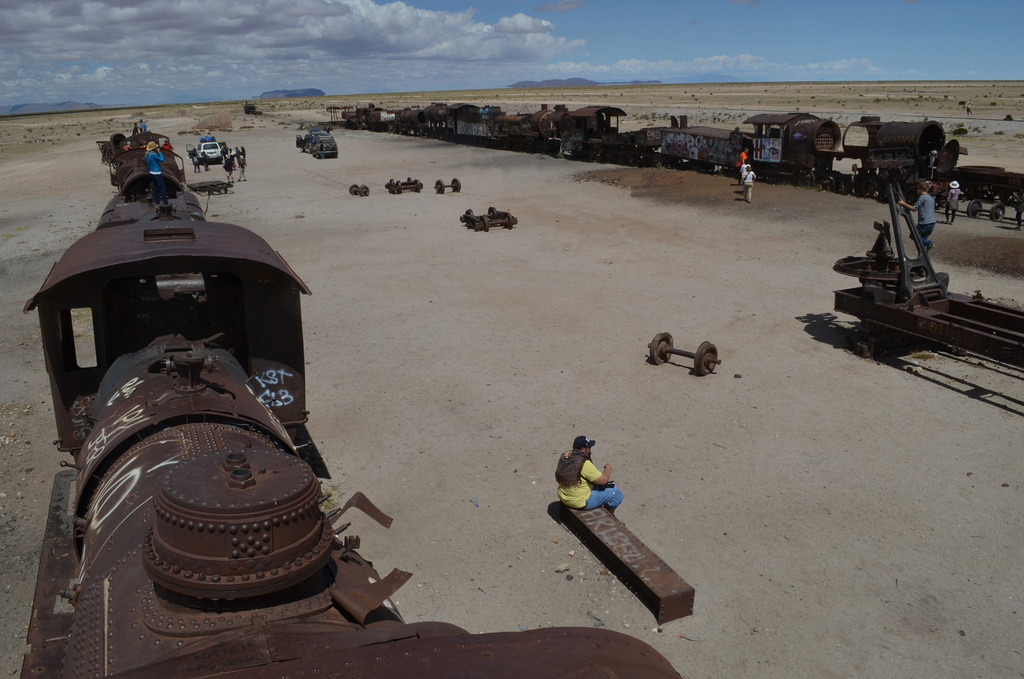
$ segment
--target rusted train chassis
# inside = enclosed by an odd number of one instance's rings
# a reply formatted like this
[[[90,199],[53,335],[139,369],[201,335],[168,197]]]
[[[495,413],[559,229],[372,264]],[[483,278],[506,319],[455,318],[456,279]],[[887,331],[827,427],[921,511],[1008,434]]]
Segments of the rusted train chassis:
[[[865,296],[863,287],[835,291],[835,309],[861,319],[863,335],[856,348],[859,355],[874,357],[885,353],[890,344],[901,336],[933,341],[1020,367],[1024,367],[1024,312],[992,303],[981,298],[948,293],[946,299],[929,302],[922,299],[919,303],[895,304],[878,303]]]
[[[986,301],[980,294],[970,297],[948,291],[948,274],[935,272],[919,234],[913,226],[910,215],[898,202],[904,198],[899,185],[904,173],[897,165],[885,171],[891,220],[874,224],[876,235],[875,243],[865,256],[846,257],[834,263],[834,271],[859,279],[861,287],[835,291],[835,309],[861,319],[860,338],[855,347],[857,353],[865,357],[875,357],[889,349],[916,340],[932,341],[1019,367],[1024,367],[1024,311]]]

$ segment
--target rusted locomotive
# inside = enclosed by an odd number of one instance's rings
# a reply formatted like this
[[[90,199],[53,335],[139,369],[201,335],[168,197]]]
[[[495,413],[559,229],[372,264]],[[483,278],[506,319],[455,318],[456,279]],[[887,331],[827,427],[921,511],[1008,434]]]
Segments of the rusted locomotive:
[[[360,539],[338,522],[355,508],[387,527],[392,521],[359,492],[325,514],[325,497],[315,472],[299,453],[307,443],[304,349],[299,298],[310,290],[267,241],[243,227],[161,212],[140,198],[133,207],[154,217],[105,223],[69,247],[24,309],[38,312],[60,447],[73,457],[55,479],[22,676],[102,677],[452,677],[680,677],[667,660],[645,643],[609,630],[561,628],[475,635],[445,622],[406,623],[389,598],[411,575],[396,569],[382,577],[358,551]]]
[[[156,219],[168,220],[203,221],[205,217],[198,198],[186,189],[186,176],[182,158],[171,149],[168,136],[146,131],[128,137],[118,133],[112,135],[108,141],[98,141],[102,162],[109,166],[110,182],[116,189],[115,197],[107,204],[99,223],[99,228],[137,222],[147,222]],[[151,194],[152,181],[145,161],[146,145],[153,141],[161,148],[165,159],[161,164],[161,173],[164,179],[169,206],[154,206]]]
[[[898,163],[909,185],[918,180],[949,178],[962,151],[956,139],[947,143],[941,125],[935,121],[883,122],[876,116],[865,116],[843,129],[835,122],[807,113],[765,113],[746,118],[747,130],[688,125],[686,116],[672,117],[670,126],[655,126],[629,131],[620,129],[619,119],[627,114],[621,109],[609,106],[591,106],[569,111],[563,104],[529,113],[510,114],[494,106],[482,107],[467,103],[451,104],[435,103],[423,109],[409,109],[387,116],[372,105],[351,110],[330,107],[331,120],[352,129],[386,131],[505,150],[556,155],[588,162],[607,162],[630,166],[664,166],[714,172],[734,172],[743,151],[761,180],[787,183],[884,200],[884,187],[879,172]],[[835,162],[846,158],[855,161],[852,173],[835,169]]]

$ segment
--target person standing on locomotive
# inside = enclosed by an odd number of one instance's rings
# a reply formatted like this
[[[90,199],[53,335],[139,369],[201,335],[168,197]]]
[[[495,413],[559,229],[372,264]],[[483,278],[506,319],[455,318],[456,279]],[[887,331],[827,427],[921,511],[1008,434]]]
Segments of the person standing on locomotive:
[[[156,142],[152,141],[146,145],[145,161],[152,181],[152,197],[154,205],[158,204],[169,205],[168,201],[165,183],[162,174],[161,164],[164,162],[165,158],[162,152],[159,148]]]
[[[928,239],[935,227],[936,222],[934,198],[930,194],[930,182],[921,182],[917,189],[919,196],[914,206],[902,200],[899,201],[899,206],[918,214],[916,229],[926,250],[931,250],[934,244]]]

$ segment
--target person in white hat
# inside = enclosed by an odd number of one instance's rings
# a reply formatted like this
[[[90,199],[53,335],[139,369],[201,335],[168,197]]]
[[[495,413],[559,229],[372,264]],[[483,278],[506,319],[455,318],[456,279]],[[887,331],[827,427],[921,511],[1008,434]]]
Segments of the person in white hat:
[[[946,196],[945,217],[947,223],[954,223],[956,215],[963,192],[958,181],[951,181]]]

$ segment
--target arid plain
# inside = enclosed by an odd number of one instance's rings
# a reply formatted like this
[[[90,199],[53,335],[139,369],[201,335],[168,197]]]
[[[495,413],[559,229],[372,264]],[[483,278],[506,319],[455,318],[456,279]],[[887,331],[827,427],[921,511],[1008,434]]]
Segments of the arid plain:
[[[748,206],[728,178],[666,170],[637,170],[337,129],[340,159],[318,161],[294,149],[300,128],[325,119],[325,106],[374,102],[386,108],[464,101],[526,113],[544,104],[609,104],[627,111],[626,126],[663,124],[669,115],[687,115],[691,123],[732,127],[756,112],[801,110],[847,123],[869,113],[895,120],[937,119],[970,150],[966,162],[1024,172],[1024,123],[1003,118],[1024,118],[1024,82],[958,83],[826,83],[613,87],[573,90],[443,92],[260,101],[263,116],[242,116],[241,102],[149,107],[0,119],[0,285],[3,389],[0,393],[0,630],[0,675],[19,673],[51,483],[65,455],[53,449],[53,417],[36,318],[20,311],[68,245],[93,228],[112,190],[94,142],[130,129],[140,113],[182,153],[198,119],[231,110],[232,128],[217,137],[248,150],[247,181],[203,202],[211,219],[241,224],[269,240],[313,291],[303,305],[311,431],[331,477],[323,482],[340,499],[360,489],[396,521],[389,531],[354,515],[363,553],[384,573],[397,567],[415,574],[395,598],[407,620],[446,620],[474,632],[601,624],[651,643],[686,677],[1024,677],[1024,542],[1020,440],[1024,431],[1024,383],[1019,369],[981,359],[925,349],[873,363],[846,350],[855,320],[834,314],[832,291],[856,284],[831,270],[835,260],[870,248],[874,221],[889,218],[884,204],[787,186],[758,185]],[[596,439],[595,460],[610,463],[626,498],[618,517],[697,589],[695,615],[659,627],[649,611],[550,516],[555,458],[579,433]],[[936,228],[934,260],[955,292],[983,294],[1013,307],[1023,304],[1024,237],[1005,222],[963,218]],[[717,374],[698,379],[682,357],[657,367],[646,362],[647,342],[667,330],[684,349],[712,340],[724,361]],[[491,206],[514,213],[516,229],[474,233],[458,223],[467,208],[481,214]],[[461,180],[462,193],[388,195],[387,179]],[[365,199],[347,193],[352,182],[372,188]],[[195,179],[224,178],[214,168]]]

